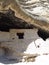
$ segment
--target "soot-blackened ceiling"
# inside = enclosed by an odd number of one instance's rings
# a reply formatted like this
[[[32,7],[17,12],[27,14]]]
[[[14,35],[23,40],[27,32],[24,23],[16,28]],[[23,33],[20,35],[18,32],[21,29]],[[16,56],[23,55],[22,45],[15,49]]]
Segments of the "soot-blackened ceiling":
[[[25,21],[21,19],[16,17],[14,11],[13,12],[10,8],[9,10],[4,12],[0,12],[0,31],[9,31],[9,29],[33,29],[34,26],[30,24],[25,22]]]

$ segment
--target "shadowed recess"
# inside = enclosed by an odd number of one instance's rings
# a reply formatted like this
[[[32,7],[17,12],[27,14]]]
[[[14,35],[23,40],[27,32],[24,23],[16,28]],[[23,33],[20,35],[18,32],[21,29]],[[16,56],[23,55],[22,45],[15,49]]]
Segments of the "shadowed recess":
[[[9,31],[9,29],[33,29],[34,26],[31,24],[27,23],[23,20],[15,16],[15,12],[10,9],[9,10],[1,12],[0,13],[0,31]]]
[[[43,30],[39,29],[37,33],[39,36],[40,37],[44,40],[47,40],[45,39],[49,38],[49,33]]]

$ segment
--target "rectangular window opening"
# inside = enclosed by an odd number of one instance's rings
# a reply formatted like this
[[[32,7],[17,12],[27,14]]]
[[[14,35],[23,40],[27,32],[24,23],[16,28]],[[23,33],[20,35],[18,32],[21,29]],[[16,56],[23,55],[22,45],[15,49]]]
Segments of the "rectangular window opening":
[[[18,38],[20,39],[24,39],[24,33],[17,33]]]

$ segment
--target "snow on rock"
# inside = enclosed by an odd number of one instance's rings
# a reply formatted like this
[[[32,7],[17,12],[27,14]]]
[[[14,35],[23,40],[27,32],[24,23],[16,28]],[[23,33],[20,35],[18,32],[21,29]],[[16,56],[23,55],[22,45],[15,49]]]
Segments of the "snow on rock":
[[[41,56],[35,59],[37,60],[34,62],[21,62],[14,64],[8,64],[11,65],[47,65],[45,64],[49,65],[49,56]]]
[[[28,46],[25,52],[24,53],[34,54],[37,53],[42,53],[41,49],[43,48],[41,47],[45,47],[42,45],[46,43],[45,42],[44,40],[40,38],[41,39],[36,39],[38,40],[34,41],[28,45]],[[38,46],[39,46],[39,47],[38,48]]]
[[[28,45],[28,46],[25,52],[23,53],[30,54],[39,54],[39,56],[35,59],[41,62],[45,61],[44,60],[44,57],[46,62],[46,58],[48,61],[49,57],[48,59],[49,55],[49,39],[45,39],[47,40],[45,41],[41,38],[39,39],[38,39],[35,41],[34,41]],[[22,62],[23,61],[25,61],[25,58],[28,56],[23,56]],[[43,61],[41,60],[42,58],[43,60]]]
[[[33,42],[29,44],[25,52],[24,50],[24,53],[27,53],[32,54],[36,53],[35,50],[36,52],[36,48],[34,42],[33,40]]]
[[[42,65],[40,64],[45,65],[48,63],[48,65],[49,65],[49,55],[40,55],[42,56],[38,56],[36,59],[35,63],[39,65]]]
[[[0,63],[0,65],[5,65],[2,63]]]
[[[27,0],[29,1],[25,3],[32,3],[40,1],[38,0]]]
[[[42,20],[46,22],[48,21],[49,24],[49,1],[47,0],[18,0],[18,5],[19,3],[20,7],[22,10],[23,11],[28,15],[35,19],[40,20]],[[17,0],[16,1],[17,3]]]
[[[32,54],[39,53],[37,54],[49,53],[49,39],[45,39],[47,40],[45,41],[41,38],[39,39],[38,39],[35,41],[34,41],[28,45],[28,46],[25,52],[23,53],[28,53]]]

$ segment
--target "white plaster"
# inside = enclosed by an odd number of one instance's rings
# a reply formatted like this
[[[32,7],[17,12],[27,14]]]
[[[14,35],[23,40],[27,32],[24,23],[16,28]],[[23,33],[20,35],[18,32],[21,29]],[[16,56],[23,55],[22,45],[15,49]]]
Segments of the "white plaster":
[[[22,56],[18,56],[20,57],[17,57],[17,52],[22,53],[26,50],[29,44],[33,42],[32,41],[37,39],[38,38],[40,37],[37,35],[37,31],[39,30],[35,29],[20,29],[22,30],[18,29],[11,29],[9,33],[5,32],[0,32],[0,38],[1,42],[0,40],[1,44],[1,47],[6,47],[10,49],[12,50],[10,51],[12,51],[8,57],[9,58],[18,58],[19,59],[21,57],[22,59]],[[24,39],[18,39],[17,33],[21,32],[19,33],[23,32],[24,34]],[[13,38],[14,38],[14,39],[13,40]],[[12,54],[12,52],[13,52],[13,53]]]

